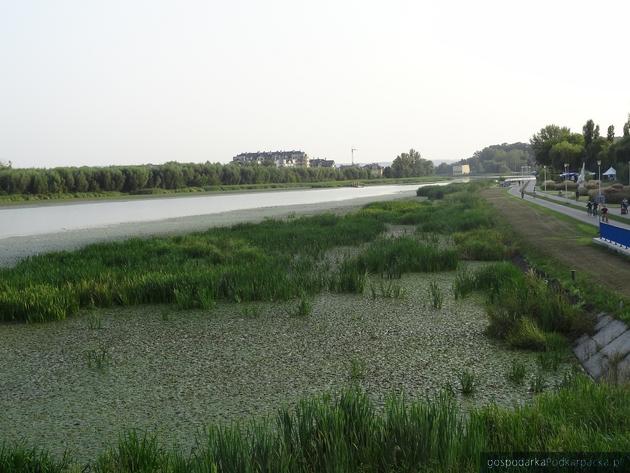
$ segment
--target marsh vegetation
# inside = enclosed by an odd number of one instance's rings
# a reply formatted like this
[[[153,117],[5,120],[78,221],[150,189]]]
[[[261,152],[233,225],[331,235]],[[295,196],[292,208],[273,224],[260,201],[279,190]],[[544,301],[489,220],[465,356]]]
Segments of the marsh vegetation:
[[[128,471],[306,472],[319,471],[478,471],[479,451],[542,450],[629,450],[629,393],[623,386],[596,385],[574,373],[566,340],[590,328],[592,320],[561,287],[547,284],[541,274],[523,271],[506,259],[517,251],[473,186],[456,186],[427,200],[377,203],[345,216],[327,215],[243,225],[173,238],[156,238],[90,246],[80,251],[36,256],[0,273],[0,319],[16,323],[0,325],[0,368],[7,397],[0,401],[0,427],[9,443],[0,448],[0,472],[5,465],[47,465],[48,471],[64,471],[77,462],[101,472]],[[19,438],[51,450],[51,454],[19,445]],[[76,457],[61,459],[68,447]],[[595,416],[596,406],[607,406]]]

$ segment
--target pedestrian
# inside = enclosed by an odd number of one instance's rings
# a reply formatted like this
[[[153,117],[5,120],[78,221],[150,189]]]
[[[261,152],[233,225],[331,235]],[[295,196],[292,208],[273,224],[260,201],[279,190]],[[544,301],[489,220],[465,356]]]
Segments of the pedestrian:
[[[601,221],[608,223],[608,209],[605,204],[602,204],[601,213]]]
[[[525,192],[523,188],[521,188],[521,197],[523,200],[525,193]]]
[[[593,203],[589,198],[589,200],[586,205],[587,209],[587,214],[590,215],[592,214],[593,204]]]
[[[575,198],[577,202],[579,199],[579,191],[577,188],[575,192]]]
[[[593,216],[597,216],[598,214],[598,204],[595,200],[593,203],[593,209],[592,214]]]

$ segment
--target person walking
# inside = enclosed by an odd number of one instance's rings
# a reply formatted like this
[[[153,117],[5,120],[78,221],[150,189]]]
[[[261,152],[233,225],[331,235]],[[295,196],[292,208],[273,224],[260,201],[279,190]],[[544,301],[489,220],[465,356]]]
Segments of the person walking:
[[[601,213],[601,221],[608,223],[608,209],[605,204],[602,204]]]
[[[598,214],[598,204],[595,200],[593,203],[593,207],[592,214],[593,216],[597,216]]]
[[[593,203],[590,199],[589,200],[586,205],[588,215],[592,215]]]

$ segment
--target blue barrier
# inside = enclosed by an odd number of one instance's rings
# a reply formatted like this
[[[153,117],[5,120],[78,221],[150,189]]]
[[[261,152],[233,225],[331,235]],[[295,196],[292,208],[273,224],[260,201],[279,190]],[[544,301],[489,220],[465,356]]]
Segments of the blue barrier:
[[[600,222],[600,238],[614,244],[621,246],[625,248],[630,248],[630,230],[623,228],[618,227],[607,223]]]

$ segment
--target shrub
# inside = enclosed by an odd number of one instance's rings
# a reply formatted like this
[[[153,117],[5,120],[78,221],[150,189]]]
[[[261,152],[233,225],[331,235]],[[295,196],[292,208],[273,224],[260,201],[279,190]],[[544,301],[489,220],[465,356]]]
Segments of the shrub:
[[[495,230],[485,229],[472,230],[467,232],[458,232],[453,235],[453,239],[457,246],[459,252],[464,259],[486,261],[501,260],[507,257],[509,253],[508,249],[503,240],[503,236]]]

